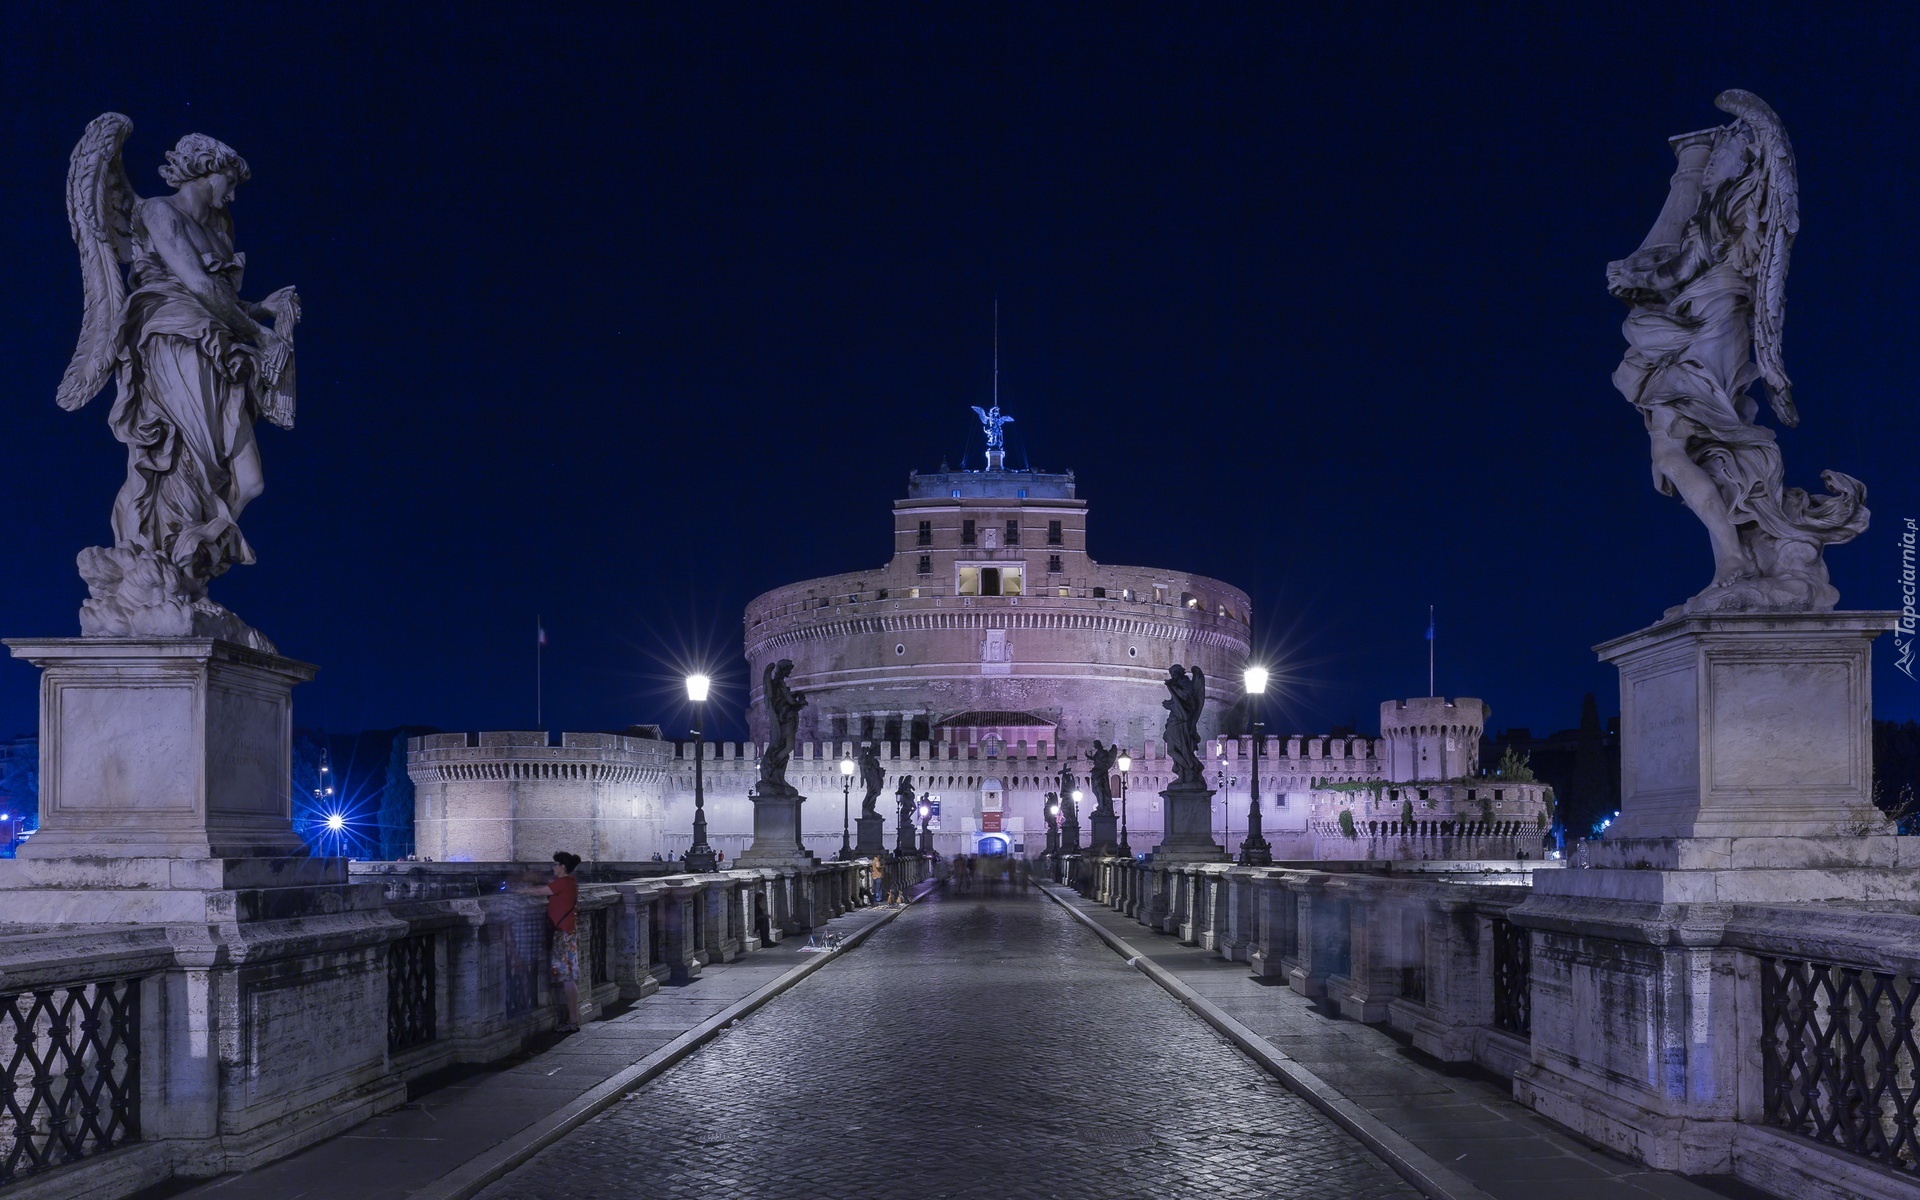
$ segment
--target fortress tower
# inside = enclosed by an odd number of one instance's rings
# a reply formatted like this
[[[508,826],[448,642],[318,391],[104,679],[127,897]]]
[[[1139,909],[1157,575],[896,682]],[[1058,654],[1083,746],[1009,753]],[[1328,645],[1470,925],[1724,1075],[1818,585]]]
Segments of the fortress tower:
[[[769,734],[760,683],[767,663],[794,660],[793,685],[809,696],[800,731],[802,740],[876,739],[890,742],[1045,743],[1078,750],[1097,738],[1139,749],[1160,738],[1168,666],[1197,664],[1211,677],[1203,737],[1218,733],[1223,715],[1236,704],[1251,642],[1246,593],[1220,581],[1176,569],[1104,566],[1088,555],[1088,502],[1077,497],[1074,475],[1008,470],[995,453],[987,470],[910,474],[907,495],[894,503],[894,545],[884,566],[786,585],[755,598],[745,612],[745,653],[750,665],[752,738],[764,742]]]
[[[1381,735],[1387,746],[1385,765],[1389,782],[1439,781],[1469,777],[1478,774],[1480,745],[1488,708],[1480,699],[1463,697],[1452,700],[1436,697],[1383,701],[1380,711]]]

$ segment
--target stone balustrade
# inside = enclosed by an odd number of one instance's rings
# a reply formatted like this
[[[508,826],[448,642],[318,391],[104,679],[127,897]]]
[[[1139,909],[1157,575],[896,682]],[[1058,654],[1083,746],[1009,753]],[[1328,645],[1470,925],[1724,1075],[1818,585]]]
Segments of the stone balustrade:
[[[1065,856],[1056,871],[1084,896],[1188,944],[1213,950],[1348,1017],[1400,1031],[1415,1048],[1443,1061],[1474,1064],[1513,1081],[1515,1099],[1623,1153],[1664,1169],[1732,1174],[1778,1193],[1813,1198],[1913,1196],[1920,1187],[1920,946],[1920,914],[1886,905],[1733,903],[1696,917],[1684,945],[1659,937],[1659,916],[1649,909],[1644,940],[1626,939],[1557,895],[1535,893],[1533,872],[1559,866],[1505,861],[1319,863],[1256,867]]]
[[[0,928],[0,1044],[9,1047],[0,1084],[17,1108],[0,1104],[0,1194],[47,1200],[122,1196],[170,1177],[206,1176],[269,1162],[405,1100],[408,1082],[455,1064],[489,1062],[511,1055],[555,1023],[543,898],[502,889],[531,864],[353,863],[353,891],[382,902],[355,916],[351,937],[329,946],[328,917],[307,917],[296,944],[274,945],[275,958],[243,971],[235,990],[227,991],[180,928],[158,925]],[[579,995],[588,1020],[616,1001],[636,999],[875,901],[868,861],[822,863],[814,869],[735,869],[709,874],[627,874],[606,864],[584,864],[578,906],[582,959]],[[285,1081],[271,1120],[235,1138],[231,1108],[261,1079]],[[926,878],[926,861],[908,859],[910,879]],[[315,971],[342,984],[328,989],[311,987]],[[351,1029],[356,1039],[325,1040],[326,1031]]]

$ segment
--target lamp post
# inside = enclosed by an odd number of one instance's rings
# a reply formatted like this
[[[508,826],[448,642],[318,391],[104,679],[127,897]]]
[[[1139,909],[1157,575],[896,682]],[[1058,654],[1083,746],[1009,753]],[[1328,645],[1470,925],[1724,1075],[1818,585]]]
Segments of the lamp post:
[[[718,869],[717,858],[707,839],[707,824],[704,811],[703,761],[704,757],[704,705],[709,695],[711,680],[701,673],[686,676],[687,696],[694,707],[695,793],[695,814],[693,828],[693,841],[682,862],[688,872],[712,872]]]
[[[840,770],[843,777],[843,846],[838,858],[842,861],[851,861],[853,857],[849,832],[850,790],[852,779],[856,770],[856,764],[851,757],[841,759]]]
[[[1262,816],[1259,797],[1260,775],[1260,759],[1263,739],[1260,704],[1269,680],[1268,669],[1258,666],[1249,666],[1244,673],[1244,684],[1252,715],[1253,746],[1251,760],[1251,788],[1247,832],[1242,844],[1239,860],[1242,865],[1260,866],[1269,865],[1273,862],[1271,847],[1262,834]]]
[[[923,793],[918,812],[920,819],[920,830],[919,853],[924,856],[932,856],[932,844],[930,826],[930,819],[932,811],[930,794]]]
[[[1128,841],[1127,828],[1127,790],[1129,775],[1132,764],[1131,755],[1124,750],[1118,758],[1117,762],[1121,775],[1121,834],[1118,848],[1121,854],[1131,859],[1132,851]]]

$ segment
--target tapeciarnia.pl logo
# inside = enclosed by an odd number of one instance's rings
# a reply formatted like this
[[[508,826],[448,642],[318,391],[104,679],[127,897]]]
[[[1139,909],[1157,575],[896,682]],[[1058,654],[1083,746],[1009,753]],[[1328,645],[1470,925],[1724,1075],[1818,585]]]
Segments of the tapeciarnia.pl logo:
[[[1911,679],[1915,679],[1916,631],[1916,538],[1920,531],[1916,518],[1905,518],[1903,533],[1900,540],[1901,550],[1900,588],[1902,607],[1899,620],[1894,631],[1893,643],[1896,655],[1895,667]]]

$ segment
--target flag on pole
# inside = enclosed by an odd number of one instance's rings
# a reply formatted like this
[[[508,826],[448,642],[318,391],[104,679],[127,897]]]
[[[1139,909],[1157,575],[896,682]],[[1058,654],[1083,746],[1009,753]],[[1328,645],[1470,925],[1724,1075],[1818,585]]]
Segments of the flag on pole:
[[[536,624],[536,645],[539,647],[545,647],[548,643],[548,636],[543,626],[537,617]]]
[[[1435,640],[1435,627],[1433,611],[1430,605],[1430,619],[1429,626],[1426,632],[1426,640],[1431,641]]]

